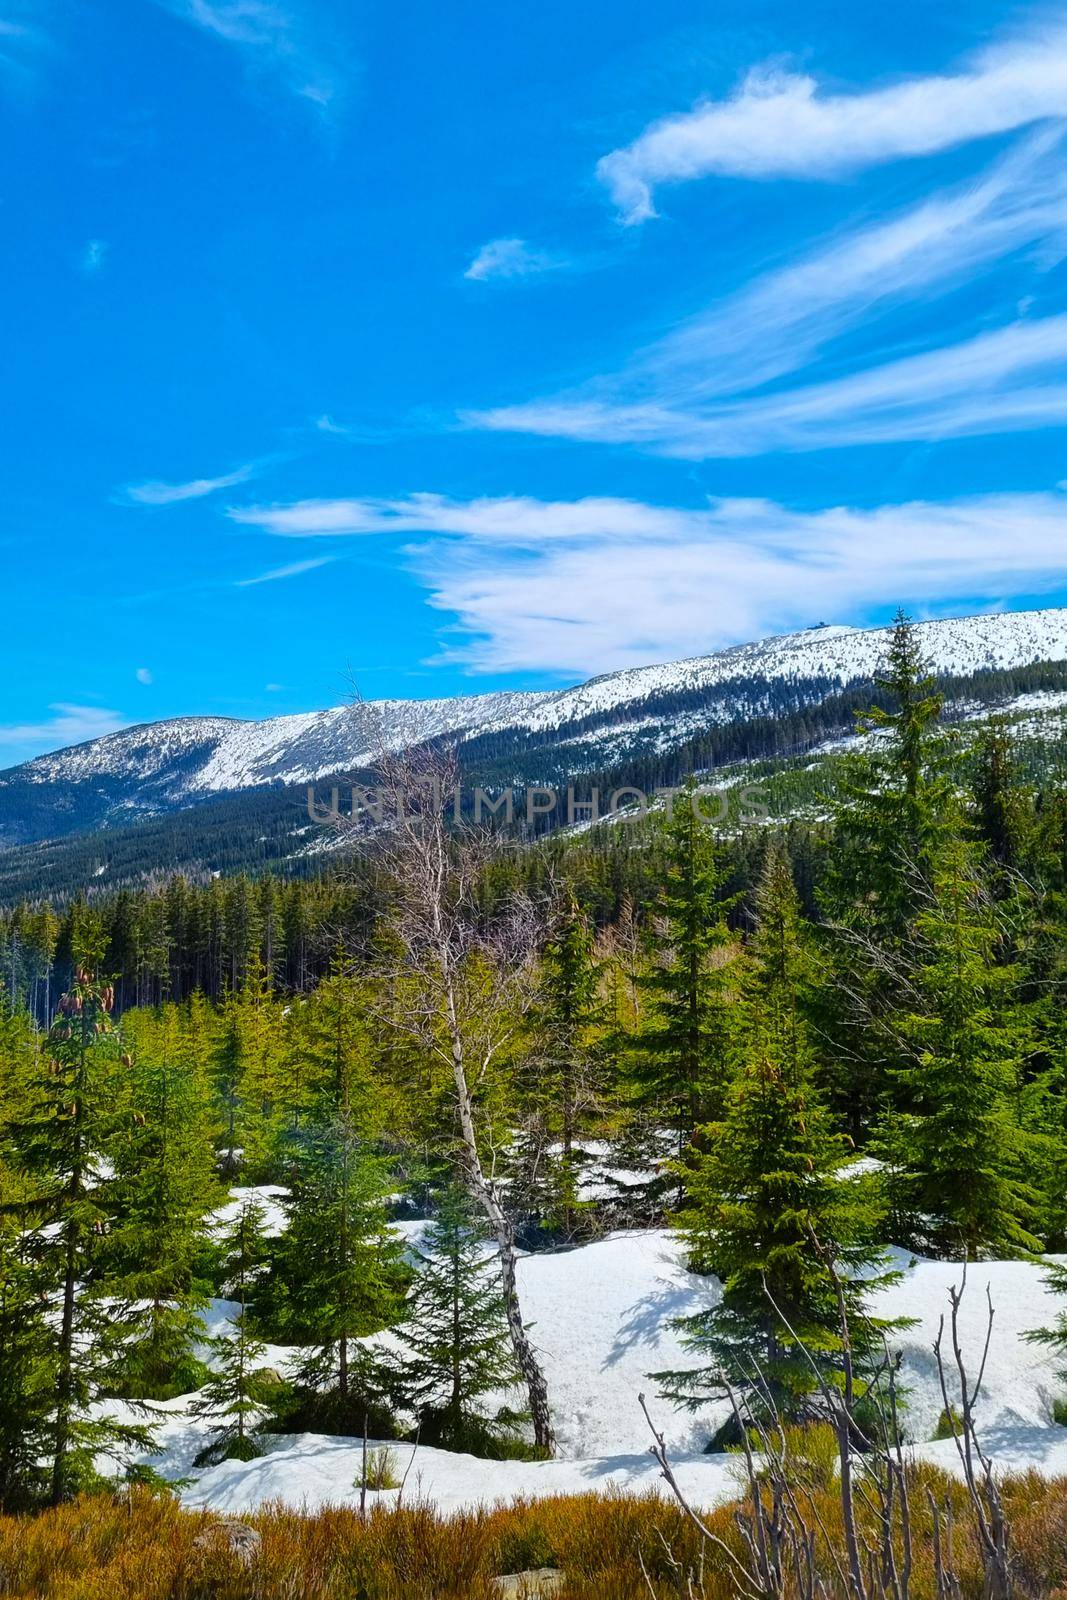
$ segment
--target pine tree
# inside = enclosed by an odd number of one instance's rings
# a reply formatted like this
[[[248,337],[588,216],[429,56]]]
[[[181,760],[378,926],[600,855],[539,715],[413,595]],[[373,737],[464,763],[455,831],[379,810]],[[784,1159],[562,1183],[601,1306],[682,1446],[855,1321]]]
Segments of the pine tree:
[[[193,1348],[203,1335],[202,1309],[207,1305],[209,1287],[205,1275],[208,1212],[222,1196],[215,1173],[213,1146],[214,1124],[209,1082],[174,1005],[165,1005],[158,1014],[135,1014],[129,1019],[127,1039],[134,1053],[127,1057],[125,1126],[113,1143],[114,1173],[112,1192],[116,1215],[106,1249],[117,1292],[134,1306],[126,1321],[129,1344],[121,1388],[125,1394],[160,1400],[198,1387],[204,1373]]]
[[[1035,1158],[1034,1141],[1021,1124],[1018,1101],[1020,1068],[1032,1044],[1027,1013],[1018,996],[1019,968],[997,962],[999,930],[995,904],[981,876],[975,847],[959,837],[945,845],[934,867],[929,903],[915,920],[919,952],[908,1005],[895,1020],[904,1060],[895,1070],[902,1109],[889,1123],[881,1143],[894,1174],[893,1188],[898,1221],[914,1238],[973,1260],[989,1254],[1025,1252],[1041,1248],[1030,1230],[1040,1198],[1025,1174]]]
[[[51,1446],[51,1410],[55,1387],[54,1340],[49,1324],[46,1284],[24,1226],[29,1190],[26,1182],[6,1157],[12,1152],[0,1153],[0,1511],[8,1514],[32,1508],[45,1492],[48,1477],[42,1466]]]
[[[256,1432],[263,1413],[262,1379],[258,1376],[265,1348],[252,1329],[249,1305],[266,1260],[267,1249],[262,1208],[254,1199],[246,1198],[240,1205],[232,1223],[219,1240],[220,1288],[238,1304],[228,1331],[212,1340],[213,1369],[191,1409],[194,1415],[216,1419],[215,1439],[204,1458],[250,1460],[260,1453]]]
[[[316,1109],[343,1093],[351,1104],[377,1105],[376,1124],[381,1127],[396,1122],[397,1109],[385,1084],[372,1076],[372,1040],[370,1023],[359,980],[351,974],[341,949],[334,951],[329,973],[307,998],[291,1009],[286,1039],[284,1069],[285,1138],[289,1140],[315,1119]]]
[[[385,1200],[391,1186],[388,1166],[349,1119],[338,1115],[330,1123],[320,1122],[305,1135],[287,1206],[290,1224],[278,1244],[272,1273],[276,1322],[286,1339],[312,1347],[300,1369],[299,1382],[323,1431],[361,1432],[365,1410],[382,1406],[388,1387],[379,1362],[360,1341],[395,1321],[402,1302],[405,1277],[400,1242],[388,1231]]]
[[[146,1447],[151,1433],[145,1427],[118,1422],[107,1413],[90,1413],[92,1403],[114,1392],[125,1351],[125,1333],[106,1272],[104,1240],[112,1216],[105,1160],[117,1074],[121,1071],[119,1043],[110,1020],[113,990],[82,963],[99,956],[103,943],[96,921],[81,911],[75,929],[75,980],[61,1001],[42,1061],[33,1109],[19,1131],[19,1147],[28,1176],[34,1184],[32,1249],[41,1264],[41,1281],[57,1301],[52,1353],[54,1380],[49,1419],[50,1501],[58,1505],[93,1477],[95,1455]]]
[[[486,1230],[462,1190],[453,1188],[444,1192],[435,1218],[418,1249],[419,1272],[411,1292],[403,1335],[410,1349],[404,1374],[405,1398],[417,1416],[422,1441],[450,1449],[494,1456],[513,1435],[521,1416],[505,1407],[488,1416],[483,1397],[522,1383],[511,1348],[496,1260],[486,1254]]]
[[[965,826],[948,769],[948,749],[939,721],[943,701],[924,661],[916,629],[901,612],[892,627],[886,661],[876,683],[891,708],[873,706],[858,719],[858,731],[868,736],[869,749],[847,759],[834,815],[834,844],[822,895],[841,981],[826,991],[827,1011],[822,1027],[834,1040],[834,1067],[830,1084],[833,1100],[857,1142],[866,1136],[881,1104],[893,1089],[888,1070],[893,1054],[890,1020],[914,957],[915,919],[928,899],[934,864],[945,844]]]
[[[994,883],[1001,894],[1010,887],[1012,875],[1019,872],[1028,854],[1033,821],[1032,797],[1021,781],[1009,724],[1003,719],[993,718],[981,730],[974,747],[972,782],[977,830],[995,870]]]
[[[400,1243],[388,1230],[385,1200],[394,1185],[389,1165],[375,1150],[369,1132],[374,1124],[373,1097],[359,1052],[337,1050],[312,1108],[310,1119],[294,1146],[287,1229],[278,1242],[267,1294],[277,1326],[295,1342],[316,1347],[304,1360],[299,1381],[318,1427],[341,1432],[359,1432],[371,1407],[382,1408],[389,1384],[381,1362],[359,1341],[395,1321],[403,1299],[406,1278]]]
[[[226,994],[214,1068],[215,1087],[221,1110],[221,1151],[223,1171],[230,1176],[240,1170],[244,1181],[256,1181],[266,1176],[284,1125],[281,1018],[257,953],[251,953],[243,967],[243,986]]]
[[[652,1107],[674,1127],[680,1153],[707,1112],[720,1109],[729,1069],[728,964],[732,941],[725,917],[729,902],[722,897],[725,875],[718,864],[712,828],[699,813],[699,793],[691,786],[675,797],[671,815],[661,827],[665,853],[665,885],[656,909],[656,947],[652,963],[640,983],[650,1002],[635,1048],[630,1074],[638,1105]]]
[[[758,929],[750,944],[743,984],[741,1067],[730,1090],[724,1120],[703,1130],[701,1144],[686,1173],[688,1200],[683,1229],[694,1265],[721,1278],[720,1303],[679,1321],[685,1345],[706,1359],[699,1369],[657,1374],[672,1395],[694,1406],[732,1386],[755,1415],[768,1398],[785,1418],[802,1419],[817,1411],[816,1385],[809,1355],[832,1380],[841,1367],[840,1319],[835,1276],[841,1281],[854,1349],[862,1362],[878,1341],[878,1330],[863,1315],[865,1301],[885,1262],[874,1241],[881,1213],[870,1182],[848,1174],[849,1149],[816,1094],[807,1007],[815,971],[787,860],[779,848],[770,849],[757,897]]]
[[[605,1019],[599,992],[601,969],[595,958],[594,932],[571,892],[560,909],[555,932],[545,948],[541,971],[540,990],[533,1022],[539,1044],[532,1063],[535,1076],[531,1099],[549,1149],[538,1153],[539,1164],[548,1171],[545,1179],[553,1221],[558,1221],[568,1236],[574,1231],[579,1211],[579,1179],[584,1156],[576,1144],[585,1118],[596,1104],[597,1032]]]

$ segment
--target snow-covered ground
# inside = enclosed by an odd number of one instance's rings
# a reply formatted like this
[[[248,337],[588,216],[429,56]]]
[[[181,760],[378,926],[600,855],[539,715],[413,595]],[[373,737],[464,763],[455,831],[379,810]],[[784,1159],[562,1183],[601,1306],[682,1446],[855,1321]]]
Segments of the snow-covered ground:
[[[694,1414],[656,1397],[655,1372],[691,1364],[671,1319],[715,1303],[717,1284],[685,1270],[680,1241],[664,1229],[622,1233],[570,1250],[526,1256],[520,1263],[520,1294],[545,1366],[558,1437],[558,1458],[545,1463],[493,1462],[428,1448],[392,1444],[400,1474],[408,1470],[406,1497],[430,1500],[444,1511],[477,1503],[596,1489],[645,1490],[659,1486],[638,1394],[646,1392],[658,1427],[663,1429],[683,1488],[705,1506],[732,1497],[738,1486],[736,1458],[701,1453],[726,1411],[721,1403]],[[1065,1392],[1050,1354],[1023,1339],[1027,1330],[1053,1322],[1058,1308],[1039,1267],[1025,1262],[991,1262],[971,1269],[960,1325],[965,1348],[974,1368],[985,1333],[987,1284],[995,1307],[994,1334],[979,1411],[983,1439],[1004,1470],[1036,1469],[1047,1474],[1067,1474],[1067,1429],[1051,1422],[1051,1399]],[[356,1501],[362,1442],[311,1435],[273,1437],[261,1458],[196,1470],[192,1462],[207,1440],[207,1423],[188,1416],[188,1398],[161,1405],[156,1466],[170,1477],[189,1479],[181,1494],[185,1504],[241,1512],[273,1500],[308,1508]],[[878,1293],[875,1314],[915,1320],[892,1341],[902,1354],[908,1431],[919,1453],[950,1468],[956,1463],[952,1441],[929,1443],[942,1407],[932,1347],[959,1266],[896,1253],[902,1281]],[[218,1331],[232,1308],[215,1301],[208,1317],[210,1332]],[[271,1346],[264,1361],[284,1371],[289,1352]],[[413,1240],[423,1224],[405,1223],[400,1231]]]

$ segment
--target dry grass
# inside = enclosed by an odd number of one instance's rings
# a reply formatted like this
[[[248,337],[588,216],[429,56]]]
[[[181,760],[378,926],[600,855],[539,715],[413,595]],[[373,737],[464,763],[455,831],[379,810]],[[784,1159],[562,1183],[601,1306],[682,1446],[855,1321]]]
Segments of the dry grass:
[[[424,1506],[370,1512],[365,1524],[354,1509],[337,1509],[308,1518],[277,1507],[247,1518],[261,1535],[261,1547],[250,1565],[203,1535],[217,1520],[207,1514],[184,1512],[171,1500],[135,1490],[129,1499],[96,1495],[34,1517],[0,1518],[0,1595],[36,1600],[491,1600],[493,1575],[538,1566],[560,1566],[566,1574],[566,1600],[650,1600],[642,1560],[660,1600],[678,1594],[668,1551],[685,1565],[697,1566],[698,1538],[676,1507],[655,1497],[599,1496],[564,1497],[445,1517]],[[1023,1593],[1044,1597],[1067,1594],[1067,1482],[1049,1483],[1033,1477],[1013,1481],[1006,1490]],[[957,1522],[957,1551],[966,1596],[981,1595],[979,1565],[970,1543],[963,1492],[929,1467],[917,1470],[913,1496],[920,1538],[915,1595],[932,1593],[925,1486],[954,1503]],[[816,1485],[809,1491],[832,1538],[840,1533],[840,1512],[833,1492]],[[731,1600],[731,1584],[713,1559],[705,1568],[706,1600]],[[720,1508],[709,1520],[715,1531],[736,1546],[731,1507]]]

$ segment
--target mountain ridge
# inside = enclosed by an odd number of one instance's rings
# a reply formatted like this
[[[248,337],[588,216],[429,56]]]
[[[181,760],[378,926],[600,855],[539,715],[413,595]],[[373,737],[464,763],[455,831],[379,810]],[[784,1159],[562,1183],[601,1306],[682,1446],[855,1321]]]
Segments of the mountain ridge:
[[[305,785],[369,774],[380,732],[396,750],[443,738],[455,743],[466,785],[504,786],[635,783],[646,787],[739,761],[789,759],[851,732],[855,711],[870,702],[889,629],[819,626],[680,660],[602,674],[579,684],[543,691],[509,690],[423,700],[384,700],[257,720],[201,715],[141,724],[51,752],[0,773],[0,854],[11,883],[64,882],[90,845],[102,875],[109,878],[119,859],[144,861],[142,870],[228,870],[235,860],[293,861],[308,848]],[[1067,686],[1067,606],[981,614],[917,623],[922,649],[959,710],[971,700],[988,707],[1027,690],[1058,691]]]
[[[735,679],[763,678],[769,682],[833,679],[840,686],[872,676],[883,653],[890,629],[818,624],[809,629],[729,647],[708,654],[597,675],[579,684],[543,691],[488,691],[480,694],[407,700],[392,698],[263,719],[243,719],[208,715],[172,718],[139,724],[45,754],[0,772],[0,789],[17,775],[25,782],[56,782],[127,773],[138,764],[128,757],[144,748],[139,777],[154,778],[170,763],[177,777],[193,751],[213,743],[211,757],[188,779],[187,791],[231,792],[242,788],[314,781],[349,766],[360,769],[373,760],[379,723],[388,744],[395,749],[454,733],[462,739],[510,730],[545,731],[668,693],[720,688]],[[1008,668],[1067,656],[1067,606],[1014,612],[982,613],[915,624],[933,672],[959,674],[993,667]],[[720,718],[750,711],[746,707],[720,707]]]

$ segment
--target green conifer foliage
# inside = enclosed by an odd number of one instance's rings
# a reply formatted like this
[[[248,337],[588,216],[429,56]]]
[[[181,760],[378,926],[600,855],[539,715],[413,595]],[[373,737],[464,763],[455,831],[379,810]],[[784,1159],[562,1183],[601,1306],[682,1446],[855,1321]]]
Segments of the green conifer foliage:
[[[32,1111],[19,1131],[19,1151],[34,1188],[32,1249],[41,1266],[42,1283],[56,1301],[52,1356],[54,1379],[49,1418],[50,1500],[61,1503],[94,1477],[94,1456],[144,1446],[150,1434],[145,1427],[117,1422],[110,1414],[89,1412],[93,1403],[116,1391],[125,1357],[126,1330],[107,1269],[106,1237],[113,1215],[106,1151],[113,1126],[117,1084],[123,1068],[119,1041],[109,1017],[114,993],[85,963],[99,956],[102,945],[99,930],[87,913],[77,931],[74,981],[62,1000],[41,1062]]]
[[[234,1458],[248,1461],[260,1453],[257,1434],[264,1415],[264,1388],[261,1374],[264,1347],[253,1331],[249,1307],[256,1283],[264,1268],[268,1249],[262,1209],[254,1198],[246,1197],[239,1203],[235,1215],[218,1240],[221,1289],[237,1303],[228,1329],[211,1340],[212,1369],[192,1407],[193,1414],[215,1419],[215,1439],[205,1456],[212,1460]]]
[[[893,1193],[897,1221],[913,1238],[969,1259],[1037,1250],[1040,1244],[1031,1231],[1040,1199],[1026,1172],[1036,1155],[1033,1138],[1022,1126],[1019,1098],[1020,1069],[1032,1045],[1028,1014],[1019,997],[1019,968],[996,959],[1000,937],[996,904],[982,878],[975,846],[960,838],[946,842],[935,865],[929,902],[916,918],[917,958],[913,979],[896,1020],[902,1059],[895,1072],[902,1111],[890,1119],[882,1144],[893,1171]]]
[[[654,911],[655,945],[652,961],[640,981],[648,1001],[643,1026],[635,1042],[631,1073],[637,1103],[653,1107],[675,1128],[680,1152],[701,1120],[721,1109],[730,1061],[729,1016],[730,960],[733,942],[726,921],[727,904],[723,897],[724,874],[718,864],[712,828],[700,812],[699,794],[691,787],[675,797],[671,817],[662,824],[665,853],[665,886]]]
[[[741,1066],[729,1092],[724,1119],[701,1130],[700,1148],[686,1170],[687,1200],[683,1228],[695,1267],[718,1275],[723,1289],[718,1303],[679,1322],[686,1345],[704,1359],[698,1369],[658,1374],[668,1392],[696,1406],[731,1386],[754,1414],[770,1400],[786,1418],[801,1420],[817,1412],[817,1385],[806,1350],[832,1380],[841,1367],[840,1315],[835,1277],[840,1278],[855,1350],[861,1360],[879,1344],[879,1330],[861,1313],[873,1283],[885,1274],[876,1243],[881,1207],[869,1181],[848,1173],[848,1142],[836,1133],[813,1084],[811,1039],[804,1009],[815,974],[788,864],[780,849],[770,849],[757,899],[759,922],[743,981]],[[851,1275],[862,1265],[864,1278]]]
[[[833,1061],[827,1073],[834,1103],[858,1141],[870,1127],[878,1108],[893,1088],[888,1070],[894,1052],[889,1021],[913,959],[916,917],[928,899],[934,865],[946,841],[962,830],[963,820],[949,769],[949,748],[939,722],[943,702],[923,660],[916,628],[900,612],[893,626],[886,661],[878,682],[896,709],[872,708],[858,719],[858,731],[868,736],[869,749],[848,759],[835,810],[835,836],[822,897],[831,927],[839,981],[828,990],[824,1029],[833,1039]]]
[[[126,1319],[129,1341],[121,1392],[160,1400],[198,1387],[204,1373],[193,1348],[203,1334],[202,1311],[207,1302],[209,1286],[205,1274],[208,1215],[223,1195],[216,1176],[213,1143],[215,1124],[210,1087],[203,1062],[176,1006],[168,1004],[155,1013],[139,1013],[129,1020],[122,1123],[113,1141],[114,1178],[111,1189],[116,1212],[106,1251],[117,1291],[133,1307]]]
[[[403,1335],[410,1348],[404,1378],[406,1399],[416,1415],[422,1440],[450,1449],[493,1455],[512,1439],[520,1417],[505,1407],[488,1414],[484,1397],[510,1389],[521,1381],[512,1353],[496,1260],[486,1252],[484,1227],[466,1195],[456,1187],[444,1192],[437,1214],[418,1247],[419,1272],[412,1288]]]
[[[600,1085],[598,1045],[605,1012],[600,996],[601,967],[595,957],[595,935],[572,893],[560,908],[556,928],[545,949],[541,971],[540,991],[533,1021],[538,1043],[531,1063],[533,1075],[532,1102],[547,1150],[537,1152],[548,1192],[549,1222],[572,1235],[580,1214],[579,1185],[583,1155],[577,1142],[586,1123],[597,1108]]]
[[[55,1383],[54,1336],[48,1321],[47,1281],[25,1230],[27,1207],[32,1192],[5,1149],[0,1155],[0,1508],[5,1514],[30,1509],[44,1495],[48,1480],[42,1462],[49,1452]]]

